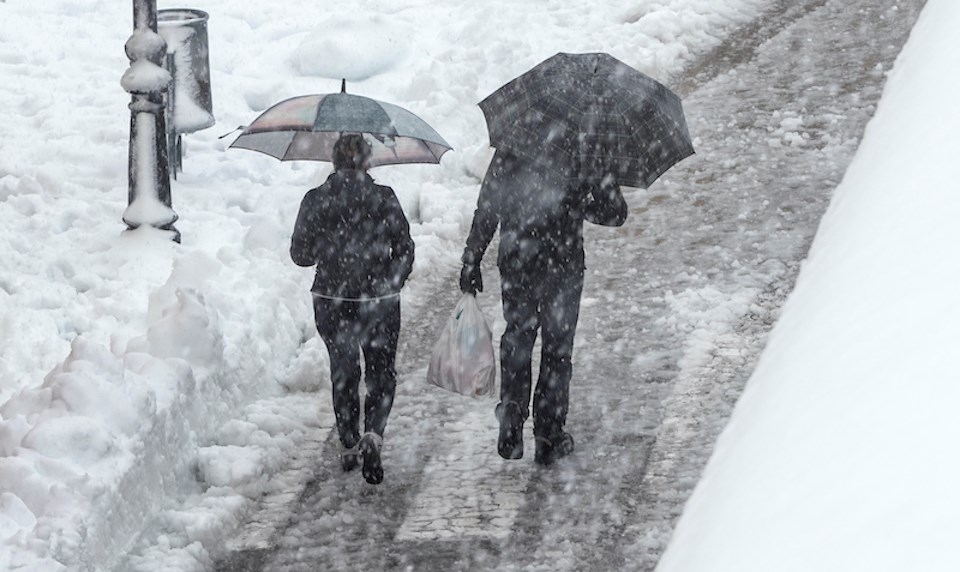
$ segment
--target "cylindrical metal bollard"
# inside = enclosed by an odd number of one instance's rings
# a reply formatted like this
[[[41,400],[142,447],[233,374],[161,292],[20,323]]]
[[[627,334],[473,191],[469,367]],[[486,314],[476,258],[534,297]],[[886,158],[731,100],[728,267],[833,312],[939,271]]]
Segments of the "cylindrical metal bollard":
[[[173,109],[170,131],[177,134],[190,133],[212,126],[215,122],[213,111],[210,77],[207,27],[208,15],[205,11],[192,9],[164,9],[157,12],[158,33],[167,41],[167,52],[173,56],[173,99],[176,103]]]

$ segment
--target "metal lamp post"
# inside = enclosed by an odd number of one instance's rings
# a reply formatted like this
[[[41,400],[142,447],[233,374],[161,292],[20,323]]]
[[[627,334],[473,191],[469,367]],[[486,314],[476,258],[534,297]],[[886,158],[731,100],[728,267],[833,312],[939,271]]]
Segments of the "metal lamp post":
[[[122,217],[129,230],[145,225],[172,232],[173,241],[180,242],[180,232],[173,226],[178,217],[172,207],[168,158],[166,122],[163,95],[172,81],[170,73],[161,66],[166,53],[166,42],[157,32],[157,15],[156,0],[133,0],[134,31],[124,47],[131,63],[121,80],[122,87],[132,95],[128,169],[129,179],[128,206]]]

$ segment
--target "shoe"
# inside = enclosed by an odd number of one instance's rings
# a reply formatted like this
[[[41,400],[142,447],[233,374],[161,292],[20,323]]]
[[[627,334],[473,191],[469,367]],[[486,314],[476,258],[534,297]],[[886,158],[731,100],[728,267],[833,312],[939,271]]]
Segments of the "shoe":
[[[523,416],[519,405],[515,401],[498,405],[496,410],[499,421],[498,453],[503,459],[514,460],[523,458]]]
[[[358,447],[362,461],[362,474],[366,481],[371,484],[380,484],[383,479],[383,471],[381,463],[382,436],[372,432],[366,432],[360,440]]]
[[[342,447],[339,454],[340,461],[343,472],[349,472],[354,470],[360,466],[360,453],[358,447],[355,446],[350,448]]]
[[[536,437],[535,454],[534,462],[541,465],[550,465],[573,452],[574,448],[574,441],[572,435],[561,430],[553,434],[550,438],[539,436]]]

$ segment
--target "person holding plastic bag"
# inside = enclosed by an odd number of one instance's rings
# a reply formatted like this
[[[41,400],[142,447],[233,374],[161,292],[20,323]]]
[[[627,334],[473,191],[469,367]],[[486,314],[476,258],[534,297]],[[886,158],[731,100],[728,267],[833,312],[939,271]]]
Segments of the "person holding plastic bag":
[[[290,252],[293,261],[300,266],[317,266],[312,288],[316,326],[329,352],[334,412],[341,445],[341,465],[346,472],[362,464],[362,473],[367,483],[382,483],[381,449],[384,431],[395,395],[396,379],[395,363],[400,325],[400,291],[411,271],[414,259],[414,243],[410,235],[408,222],[392,189],[375,183],[365,170],[372,148],[359,134],[345,134],[335,143],[333,158],[335,170],[323,185],[308,192],[302,202],[292,238]],[[360,399],[361,351],[365,360],[364,434],[360,434]]]
[[[533,397],[535,462],[546,466],[574,451],[573,437],[564,430],[569,406],[569,384],[572,373],[572,352],[584,279],[583,220],[606,226],[620,226],[626,221],[627,207],[615,178],[600,169],[570,177],[562,176],[565,166],[549,166],[544,161],[536,162],[497,150],[483,180],[473,221],[462,258],[460,289],[467,294],[483,290],[480,262],[498,226],[501,232],[497,263],[501,274],[502,303],[506,329],[500,341],[501,397],[495,411],[499,422],[498,454],[505,459],[519,459],[524,454],[522,428],[528,417],[532,385],[532,352],[539,328],[542,338],[540,369]]]

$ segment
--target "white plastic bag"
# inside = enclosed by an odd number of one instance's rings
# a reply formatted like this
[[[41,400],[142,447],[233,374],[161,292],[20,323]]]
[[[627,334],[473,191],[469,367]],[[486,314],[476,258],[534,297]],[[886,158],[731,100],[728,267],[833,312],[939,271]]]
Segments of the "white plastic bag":
[[[492,334],[474,295],[464,294],[458,303],[435,346],[427,375],[428,383],[465,395],[476,397],[488,395],[493,391],[496,374]]]

